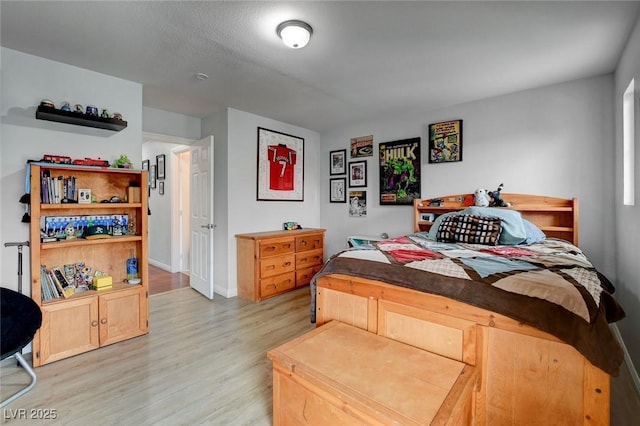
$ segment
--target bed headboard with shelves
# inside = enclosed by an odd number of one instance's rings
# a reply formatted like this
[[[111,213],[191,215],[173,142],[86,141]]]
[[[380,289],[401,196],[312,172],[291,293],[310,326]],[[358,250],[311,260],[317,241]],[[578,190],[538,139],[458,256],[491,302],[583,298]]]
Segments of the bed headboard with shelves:
[[[544,196],[524,194],[514,194],[502,193],[501,197],[507,202],[512,204],[507,209],[519,211],[523,217],[537,226],[549,237],[565,239],[578,247],[578,202],[577,198],[568,199]],[[426,199],[414,199],[414,232],[427,231],[431,228],[434,218],[444,213],[461,210],[473,204],[473,194],[458,194]],[[433,200],[442,199],[442,205],[431,205]]]

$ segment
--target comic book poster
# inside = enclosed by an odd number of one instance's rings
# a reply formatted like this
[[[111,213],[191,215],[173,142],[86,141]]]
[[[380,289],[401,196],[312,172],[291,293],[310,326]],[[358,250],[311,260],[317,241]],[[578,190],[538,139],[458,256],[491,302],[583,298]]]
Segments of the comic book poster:
[[[373,156],[373,135],[369,135],[367,136],[363,136],[350,139],[351,158],[368,157]]]
[[[451,121],[429,124],[429,163],[438,163],[462,161],[462,120],[453,120]]]
[[[366,191],[349,191],[349,217],[365,217],[367,212],[366,207]]]
[[[421,198],[420,167],[420,137],[389,142],[379,144],[380,178],[380,205],[412,205],[414,199]]]

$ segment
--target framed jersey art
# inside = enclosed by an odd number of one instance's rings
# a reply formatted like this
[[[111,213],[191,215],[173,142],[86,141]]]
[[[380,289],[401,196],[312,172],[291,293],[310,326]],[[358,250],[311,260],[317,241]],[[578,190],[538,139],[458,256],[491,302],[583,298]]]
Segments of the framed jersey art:
[[[304,139],[283,133],[258,127],[257,201],[304,201]]]

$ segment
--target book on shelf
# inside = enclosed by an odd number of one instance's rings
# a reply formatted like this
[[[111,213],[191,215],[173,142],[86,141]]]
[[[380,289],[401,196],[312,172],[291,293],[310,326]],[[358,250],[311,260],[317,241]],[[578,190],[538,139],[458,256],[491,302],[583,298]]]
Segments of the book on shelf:
[[[77,201],[76,190],[76,180],[75,176],[64,177],[64,176],[51,177],[51,174],[49,170],[43,170],[41,173],[41,203],[46,204],[52,204],[61,203],[64,199],[73,201]]]
[[[66,279],[64,275],[58,267],[53,267],[49,272],[51,277],[55,283],[57,288],[64,298],[67,298],[71,296],[76,292],[74,286],[69,283]]]
[[[41,265],[41,278],[42,300],[49,300],[58,299],[62,297],[59,292],[55,284],[52,280],[50,275],[45,265]]]

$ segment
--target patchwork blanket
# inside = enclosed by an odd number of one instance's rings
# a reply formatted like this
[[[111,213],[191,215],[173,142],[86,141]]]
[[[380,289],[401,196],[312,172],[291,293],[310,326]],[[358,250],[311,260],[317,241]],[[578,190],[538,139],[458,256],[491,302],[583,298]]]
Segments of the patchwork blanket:
[[[342,274],[372,279],[454,299],[504,315],[547,332],[572,345],[594,364],[612,375],[616,375],[624,354],[607,324],[622,319],[626,314],[613,297],[614,286],[597,271],[578,247],[559,239],[549,239],[532,245],[506,246],[434,242],[420,233],[342,251],[331,258],[312,281],[312,305],[311,320],[315,323],[315,279],[326,274]]]

